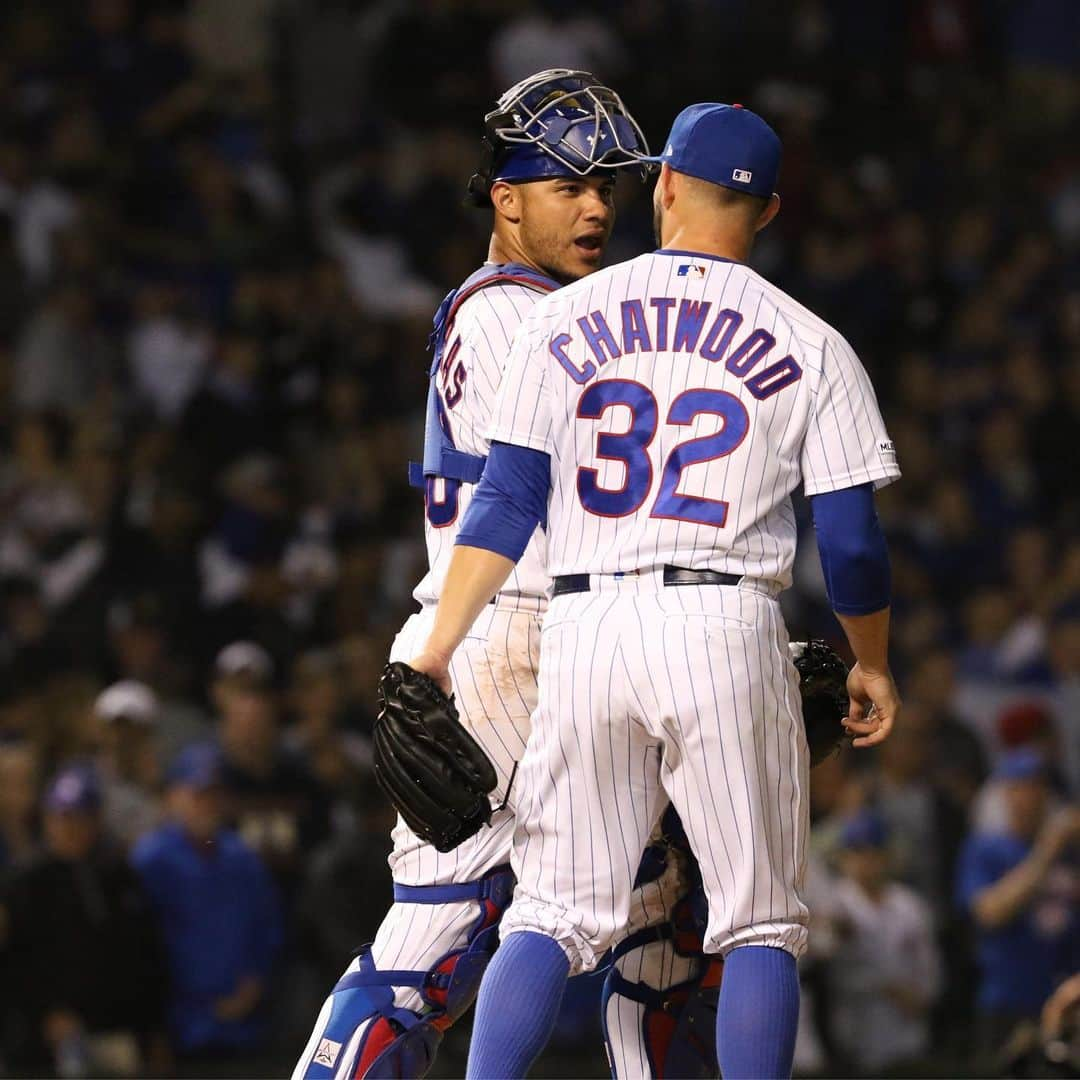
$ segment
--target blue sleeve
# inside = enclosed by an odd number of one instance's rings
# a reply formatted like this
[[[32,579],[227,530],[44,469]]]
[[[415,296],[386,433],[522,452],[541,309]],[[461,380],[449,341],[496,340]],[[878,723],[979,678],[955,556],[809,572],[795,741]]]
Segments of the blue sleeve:
[[[873,484],[869,484],[813,495],[810,500],[823,572],[832,609],[840,614],[861,615],[873,613],[889,606],[891,590],[891,571],[886,544],[874,507]]]
[[[538,523],[545,524],[550,484],[550,456],[545,452],[517,445],[494,442],[481,479],[466,512],[455,543],[493,551],[517,562],[523,554]]]

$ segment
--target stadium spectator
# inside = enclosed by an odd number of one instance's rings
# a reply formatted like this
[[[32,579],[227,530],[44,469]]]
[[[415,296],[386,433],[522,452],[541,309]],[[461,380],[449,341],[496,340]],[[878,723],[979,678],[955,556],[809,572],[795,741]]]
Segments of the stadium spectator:
[[[1080,811],[1074,806],[1052,811],[1046,763],[1037,751],[1018,748],[1002,758],[992,777],[1002,785],[1008,816],[1006,831],[973,833],[966,842],[958,865],[957,900],[970,915],[975,928],[980,977],[977,999],[980,1050],[989,1057],[997,1051],[1019,1021],[1036,1017],[1059,979],[1080,966],[1080,917],[1076,903],[1080,882],[1076,848],[1080,837]]]
[[[299,881],[306,855],[325,839],[329,828],[329,798],[302,761],[285,747],[279,723],[277,698],[272,682],[274,666],[267,652],[253,642],[234,642],[221,651],[215,663],[213,695],[218,712],[218,737],[222,755],[222,782],[228,797],[229,818],[245,841],[265,861],[288,900]]]
[[[0,868],[6,870],[24,861],[37,851],[38,844],[38,801],[40,768],[36,752],[28,741],[0,742]]]
[[[997,720],[1025,702],[1048,710],[1057,794],[1080,799],[1080,491],[1072,461],[1080,416],[1080,175],[1074,150],[1080,106],[1074,0],[860,4],[845,0],[769,4],[607,4],[602,17],[549,0],[512,6],[454,0],[346,4],[333,0],[94,0],[84,4],[6,4],[0,12],[0,78],[6,103],[0,156],[0,660],[0,836],[14,867],[38,843],[37,777],[97,748],[91,703],[111,683],[137,679],[157,695],[161,760],[219,731],[241,792],[242,817],[311,905],[339,926],[312,949],[332,949],[347,936],[346,882],[385,872],[362,835],[364,786],[342,763],[371,734],[374,683],[423,567],[422,498],[405,484],[404,459],[419,457],[427,383],[425,342],[437,301],[473,269],[484,242],[484,216],[461,206],[462,184],[476,165],[480,116],[515,73],[559,47],[617,84],[654,145],[687,100],[742,100],[768,118],[784,139],[781,215],[755,253],[755,268],[842,327],[871,370],[905,477],[877,499],[894,558],[893,663],[908,706],[908,735],[876,756],[848,753],[815,770],[813,848],[825,866],[847,817],[878,794],[905,877],[935,909],[947,971],[932,1054],[965,1053],[973,977],[965,942],[976,926],[970,905],[941,911],[942,884],[962,829],[1002,835],[1012,781],[985,777],[1032,719]],[[792,635],[836,638],[805,507],[794,501],[802,551],[783,603]],[[257,641],[273,658],[272,692],[256,691],[230,720],[216,720],[214,657],[231,641]],[[611,261],[653,246],[648,188],[619,182]],[[361,845],[347,873],[313,873],[327,851],[346,852]],[[310,671],[307,657],[340,656],[340,685]],[[232,1061],[230,1071],[284,1072],[293,1047],[275,1067]],[[922,1071],[957,1072],[965,1062],[932,1058]],[[341,695],[341,729],[330,723],[326,700]],[[277,970],[292,988],[296,953]]]
[[[131,847],[138,838],[157,825],[160,815],[157,793],[159,778],[157,751],[155,739],[159,705],[153,691],[142,683],[126,680],[114,684],[101,692],[94,704],[94,712],[98,725],[99,752],[97,758],[97,768],[103,787],[103,816],[106,827],[125,847]]]
[[[6,985],[19,987],[6,1001],[8,1043],[4,1048],[12,1067],[34,1071],[54,1067],[62,1076],[137,1075],[160,1063],[165,985],[162,976],[163,958],[147,898],[127,863],[102,826],[100,787],[94,772],[87,766],[72,766],[54,776],[43,800],[44,848],[40,856],[13,871],[4,889],[0,909],[0,936]]]
[[[309,771],[325,791],[332,794],[335,801],[348,801],[353,793],[371,779],[372,749],[367,738],[342,728],[342,706],[340,661],[334,654],[324,651],[313,651],[300,656],[293,667],[290,695],[292,722],[285,734],[285,745],[305,763]]]
[[[169,1030],[179,1059],[222,1058],[261,1048],[267,1033],[264,999],[282,942],[281,918],[275,888],[259,858],[234,831],[225,828],[225,798],[221,754],[211,744],[195,744],[182,751],[170,765],[166,777],[168,822],[142,838],[133,851],[132,860],[148,894],[168,954],[170,979],[168,1006]]]
[[[930,1046],[929,1011],[941,988],[942,972],[929,907],[915,891],[890,879],[887,825],[874,810],[864,810],[846,822],[841,833],[839,861],[842,876],[834,888],[832,922],[837,944],[829,966],[833,1031],[842,1052],[859,1074],[876,1075],[891,1071],[904,1076],[905,1068],[922,1057]]]

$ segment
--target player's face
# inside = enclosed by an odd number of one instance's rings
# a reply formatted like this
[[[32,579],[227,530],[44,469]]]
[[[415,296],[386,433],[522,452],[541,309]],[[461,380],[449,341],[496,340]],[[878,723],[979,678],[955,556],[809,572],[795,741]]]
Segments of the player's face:
[[[599,269],[614,223],[614,178],[609,175],[594,177],[571,177],[521,184],[520,240],[526,254],[535,265],[556,280],[567,284]]]

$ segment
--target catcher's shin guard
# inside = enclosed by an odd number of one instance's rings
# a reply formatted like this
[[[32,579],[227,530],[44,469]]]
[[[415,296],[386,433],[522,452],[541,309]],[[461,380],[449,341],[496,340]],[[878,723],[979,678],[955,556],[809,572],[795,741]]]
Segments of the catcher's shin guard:
[[[375,965],[368,945],[330,993],[328,1019],[306,1049],[307,1067],[294,1073],[294,1080],[411,1080],[425,1076],[433,1061],[444,1031],[469,1008],[476,996],[482,975],[498,944],[498,923],[512,896],[515,878],[505,866],[489,873],[480,881],[443,886],[418,887],[395,885],[395,901],[408,903],[440,904],[476,901],[480,909],[463,947],[447,953],[426,970],[379,970]],[[395,988],[415,987],[425,1005],[419,1013],[395,1005]]]
[[[685,866],[687,889],[674,905],[668,922],[634,932],[616,946],[612,954],[612,966],[605,980],[602,1001],[603,1030],[613,1075],[617,1077],[620,1059],[624,1068],[644,1070],[646,1063],[652,1078],[706,1078],[719,1076],[715,1035],[722,961],[703,953],[703,940],[708,918],[708,905],[697,868],[692,859]],[[670,808],[663,820],[663,842],[646,849],[638,875],[638,884],[654,879],[658,869],[668,857],[665,848],[690,852],[679,817]],[[617,1047],[611,1024],[626,1021],[628,1013],[641,1025],[637,1048],[621,1028]],[[626,1009],[618,999],[635,1003],[641,1008]],[[690,972],[689,977],[671,979],[675,971]],[[626,971],[641,973],[635,978],[627,978]]]
[[[664,941],[679,954],[683,955],[674,940],[678,935],[670,925],[642,931],[627,938],[613,953],[613,965],[605,980],[601,1008],[604,1036],[613,1077],[621,1080],[617,1064],[621,1055],[616,1053],[611,1025],[623,998],[642,1007],[634,1013],[640,1017],[640,1045],[652,1079],[685,1078],[689,1080],[707,1080],[718,1076],[715,1035],[722,960],[701,955],[692,978],[658,989],[643,981],[630,981],[618,968],[618,961],[638,949],[658,941]]]

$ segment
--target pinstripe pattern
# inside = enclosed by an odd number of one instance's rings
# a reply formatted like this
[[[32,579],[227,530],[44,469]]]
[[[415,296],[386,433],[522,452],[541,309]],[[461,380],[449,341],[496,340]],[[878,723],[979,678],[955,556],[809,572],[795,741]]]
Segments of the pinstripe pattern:
[[[524,754],[530,728],[530,717],[537,701],[535,672],[539,663],[540,619],[531,613],[490,605],[481,615],[452,659],[450,673],[462,722],[478,740],[494,764],[500,782],[493,797],[501,803],[514,765]],[[393,831],[394,849],[389,859],[395,883],[410,885],[432,885],[475,880],[489,870],[507,862],[513,833],[513,809],[519,789],[516,780],[507,808],[493,815],[491,825],[446,854],[421,841],[400,819]],[[409,618],[391,649],[390,660],[407,660],[416,655],[426,641],[434,620],[434,608],[427,608]]]
[[[461,718],[492,759],[499,778],[495,799],[501,801],[515,762],[523,757],[537,694],[542,615],[547,605],[546,540],[539,529],[493,606],[486,608],[452,659],[450,672]],[[490,446],[485,435],[514,330],[540,294],[519,284],[497,284],[478,291],[462,304],[450,336],[459,335],[462,342],[457,355],[468,371],[461,400],[449,413],[456,447],[483,456]],[[393,831],[394,849],[389,860],[395,882],[408,885],[439,885],[476,880],[495,867],[509,863],[513,836],[513,810],[522,790],[517,780],[507,808],[493,816],[492,825],[447,854],[421,842],[400,819]],[[463,948],[478,912],[475,903],[426,905],[395,903],[385,917],[371,950],[377,968],[427,970],[449,952]],[[430,570],[414,592],[424,607],[407,621],[392,646],[391,660],[411,660],[427,639],[457,532],[473,489],[467,484],[460,489],[457,521],[441,530],[425,524]],[[677,874],[670,874],[635,891],[626,933],[665,921],[682,885]],[[348,1078],[370,1023],[361,1023],[341,1051],[334,1072],[335,1080]],[[318,1048],[330,1016],[331,999],[327,1000],[293,1075],[302,1078]],[[613,1033],[618,1055],[642,1059],[640,1026]],[[414,989],[397,988],[394,1002],[401,1008],[418,1009],[422,1001]],[[356,971],[358,961],[352,962],[346,972]]]
[[[696,568],[705,567],[789,584],[797,534],[789,495],[801,482],[809,495],[872,481],[879,487],[900,475],[870,382],[855,353],[839,333],[743,264],[673,254],[651,253],[600,272],[540,300],[517,330],[489,433],[492,438],[544,450],[552,456],[552,491],[549,509],[549,572],[553,575],[585,572],[609,574],[669,563]],[[583,510],[576,489],[578,467],[596,468],[601,486],[618,490],[626,480],[625,464],[595,459],[596,434],[626,432],[632,420],[628,406],[611,406],[598,421],[576,418],[583,386],[569,377],[548,349],[552,338],[566,331],[572,338],[566,354],[578,368],[591,361],[598,369],[589,382],[617,378],[647,385],[658,399],[660,423],[648,450],[654,480],[644,505],[632,515],[612,520]],[[683,469],[677,492],[729,503],[725,527],[650,516],[663,468],[675,446],[719,431],[722,419],[706,412],[682,427],[664,422],[671,402],[691,387],[733,393],[748,411],[749,434],[733,452]],[[776,342],[757,370],[791,355],[803,371],[797,383],[758,401],[738,375],[694,352],[671,351],[677,311],[684,300],[710,305],[698,343],[703,344],[713,319],[723,308],[738,311],[744,318],[726,353],[729,357],[755,327],[772,334]],[[640,298],[650,327],[656,322],[648,301],[657,297],[672,297],[666,350],[630,352],[600,364],[577,327],[577,319],[601,311],[617,341],[621,341],[621,301]],[[704,276],[677,276],[681,264],[705,266]]]
[[[514,331],[542,294],[524,285],[504,282],[480,289],[463,302],[447,335],[448,346],[458,339],[461,343],[454,360],[466,371],[461,400],[446,412],[457,449],[485,457],[491,447],[486,435]],[[501,595],[518,608],[536,613],[543,612],[548,579],[545,567],[546,537],[538,528],[525,553],[504,585]],[[472,495],[472,485],[463,485],[459,491],[458,515],[452,524],[439,529],[425,522],[429,570],[414,591],[414,596],[422,605],[434,605],[442,589],[457,533]],[[444,481],[436,480],[436,498],[444,497]]]
[[[574,971],[588,970],[619,935],[631,909],[632,881],[638,860],[668,796],[679,813],[701,869],[710,908],[705,950],[722,953],[739,944],[767,944],[800,955],[805,947],[807,912],[799,897],[807,830],[808,758],[798,704],[796,675],[787,653],[787,637],[775,599],[749,586],[663,588],[656,574],[624,579],[600,578],[593,592],[559,597],[552,602],[542,633],[539,706],[519,776],[521,786],[513,865],[520,884],[503,922],[503,934],[525,929],[548,933],[564,946]],[[595,671],[611,672],[611,679],[588,677]]]
[[[678,253],[650,253],[585,279],[538,302],[516,333],[489,433],[493,438],[545,451],[551,456],[548,553],[551,574],[591,574],[591,591],[554,599],[542,630],[540,700],[522,767],[513,865],[520,882],[502,931],[535,930],[561,943],[575,971],[593,967],[628,917],[634,867],[668,796],[698,857],[709,905],[705,950],[723,953],[740,944],[770,945],[799,955],[805,949],[807,913],[800,897],[808,824],[808,760],[794,670],[776,596],[790,581],[797,532],[789,496],[801,482],[809,495],[871,481],[881,487],[899,474],[869,379],[849,345],[836,331],[744,265]],[[746,415],[745,434],[723,443],[725,452],[681,467],[675,493],[728,504],[723,524],[653,513],[667,463],[677,447],[720,432],[727,419],[701,412],[688,424],[666,423],[672,403],[690,389],[712,391],[711,402],[737,398]],[[625,434],[637,420],[628,405],[611,405],[596,420],[577,417],[584,388],[612,378],[636,384],[656,400],[657,428],[650,442],[608,442],[603,458],[596,436]],[[667,564],[740,574],[740,586],[662,588],[659,568]],[[623,301],[638,301],[654,336],[649,344],[620,341]],[[691,350],[674,351],[678,318],[685,302],[708,309]],[[612,1032],[638,1026],[640,1007],[616,998],[610,1006]],[[775,393],[754,392],[753,368],[799,375]],[[583,319],[600,333],[604,322],[627,353],[607,345],[601,355],[578,330]],[[582,470],[615,499],[584,506],[577,487]],[[766,359],[743,363],[742,342],[771,342]],[[630,1049],[615,1066],[629,1076],[644,1071]],[[703,355],[705,341],[725,341],[721,354]]]

